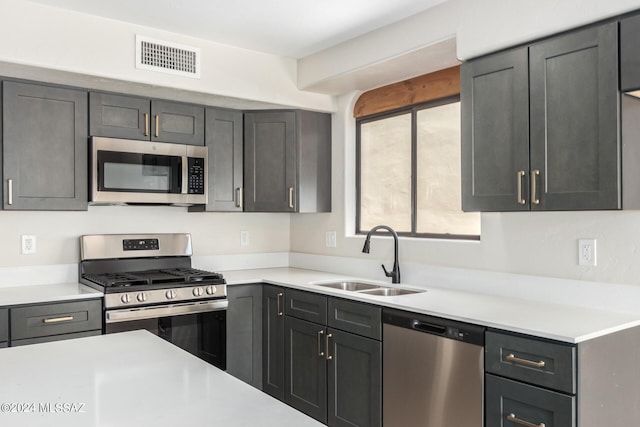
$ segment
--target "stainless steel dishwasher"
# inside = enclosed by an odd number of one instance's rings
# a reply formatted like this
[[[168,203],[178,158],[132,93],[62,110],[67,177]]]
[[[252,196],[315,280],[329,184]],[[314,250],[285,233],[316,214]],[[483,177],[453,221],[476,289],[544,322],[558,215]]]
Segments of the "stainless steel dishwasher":
[[[483,427],[483,371],[484,327],[440,318],[390,309],[383,309],[383,426],[388,427]]]

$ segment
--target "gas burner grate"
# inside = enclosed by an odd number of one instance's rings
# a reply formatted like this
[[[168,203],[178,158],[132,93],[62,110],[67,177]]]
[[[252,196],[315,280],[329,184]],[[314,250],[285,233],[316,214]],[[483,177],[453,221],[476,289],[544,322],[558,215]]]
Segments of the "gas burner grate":
[[[83,275],[86,279],[106,287],[112,287],[129,286],[144,285],[148,283],[148,281],[144,279],[128,273],[104,273],[106,274],[92,275]]]
[[[207,280],[219,280],[224,277],[219,273],[211,272],[197,269],[189,268],[175,268],[173,269],[165,269],[160,271],[164,273],[178,276],[183,277],[185,281],[190,282],[197,282]]]

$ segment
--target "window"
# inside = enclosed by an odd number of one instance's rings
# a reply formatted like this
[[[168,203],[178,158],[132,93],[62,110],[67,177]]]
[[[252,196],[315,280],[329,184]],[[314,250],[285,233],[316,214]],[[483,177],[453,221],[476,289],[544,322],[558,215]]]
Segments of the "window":
[[[461,209],[460,140],[460,107],[459,96],[458,96],[357,119],[357,233],[364,233],[376,225],[384,224],[393,228],[400,234],[408,236],[468,239],[479,239],[480,229],[480,213],[463,213]]]

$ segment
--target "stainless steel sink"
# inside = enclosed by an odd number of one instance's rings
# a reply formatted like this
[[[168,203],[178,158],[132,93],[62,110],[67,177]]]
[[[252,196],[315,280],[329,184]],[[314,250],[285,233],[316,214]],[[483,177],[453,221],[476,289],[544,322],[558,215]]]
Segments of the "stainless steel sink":
[[[397,296],[426,292],[422,290],[415,290],[399,288],[390,288],[375,284],[351,281],[344,281],[340,282],[316,283],[319,286],[348,291],[377,296]]]
[[[426,292],[421,290],[415,290],[395,288],[375,288],[377,289],[364,290],[359,292],[359,293],[371,295],[382,296],[396,296],[412,294]]]
[[[316,284],[319,286],[348,291],[358,291],[376,289],[380,287],[379,285],[370,284],[366,283],[358,282],[345,281],[341,282],[320,283]]]

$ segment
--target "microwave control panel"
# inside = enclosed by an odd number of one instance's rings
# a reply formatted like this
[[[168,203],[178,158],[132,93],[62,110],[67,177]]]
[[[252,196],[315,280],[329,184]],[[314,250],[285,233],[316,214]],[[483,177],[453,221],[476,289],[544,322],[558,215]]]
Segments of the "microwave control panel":
[[[204,182],[205,176],[204,163],[204,158],[190,157],[188,159],[188,194],[204,194]]]

